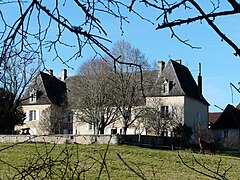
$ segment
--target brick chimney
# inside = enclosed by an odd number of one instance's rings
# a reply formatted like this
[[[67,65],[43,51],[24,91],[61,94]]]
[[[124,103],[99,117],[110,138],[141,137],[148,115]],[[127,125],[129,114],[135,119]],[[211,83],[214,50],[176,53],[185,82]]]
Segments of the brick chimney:
[[[159,78],[162,72],[165,67],[165,62],[160,60],[159,62],[158,60],[158,76]]]
[[[202,82],[201,69],[201,64],[200,62],[198,67],[199,69],[198,82],[198,91],[199,95],[202,95]]]
[[[65,81],[65,80],[67,77],[67,70],[66,69],[62,69],[61,72],[61,81]]]

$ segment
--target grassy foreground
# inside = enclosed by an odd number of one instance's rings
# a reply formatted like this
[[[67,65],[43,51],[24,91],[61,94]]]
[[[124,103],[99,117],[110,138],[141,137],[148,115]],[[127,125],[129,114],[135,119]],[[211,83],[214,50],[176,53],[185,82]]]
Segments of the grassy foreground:
[[[211,179],[208,177],[196,172],[185,166],[182,162],[182,160],[189,166],[209,175],[214,176],[214,173],[210,173],[207,169],[223,174],[226,172],[225,176],[229,179],[240,179],[240,159],[239,157],[220,154],[213,156],[208,154],[202,155],[201,154],[188,151],[169,151],[136,147],[123,145],[110,145],[107,150],[107,145],[78,145],[74,144],[62,145],[57,145],[40,143],[36,144],[32,143],[17,144],[12,147],[8,148],[12,144],[6,143],[0,143],[0,179],[40,179],[44,178],[49,179],[96,179],[100,176],[100,179],[171,179]]]

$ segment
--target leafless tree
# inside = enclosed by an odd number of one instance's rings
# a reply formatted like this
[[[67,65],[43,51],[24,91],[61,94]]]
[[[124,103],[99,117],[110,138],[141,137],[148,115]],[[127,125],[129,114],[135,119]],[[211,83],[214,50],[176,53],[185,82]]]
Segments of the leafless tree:
[[[114,105],[119,111],[121,115],[122,122],[124,134],[126,134],[128,127],[130,126],[140,117],[141,111],[138,110],[134,111],[134,107],[141,106],[145,104],[144,89],[144,82],[143,75],[140,71],[137,66],[129,66],[129,63],[135,64],[139,64],[142,68],[143,71],[147,70],[149,67],[147,60],[144,55],[139,49],[135,48],[129,43],[123,40],[115,43],[113,48],[111,52],[115,57],[119,57],[118,61],[122,63],[116,64],[114,63],[115,74],[111,79],[111,84],[114,97],[113,96],[113,101]]]
[[[80,111],[78,117],[81,122],[85,122],[93,125],[95,134],[104,134],[104,130],[107,126],[116,121],[119,115],[118,113],[118,109],[114,107],[112,100],[113,97],[112,92],[112,88],[109,82],[109,77],[114,74],[113,69],[110,64],[105,61],[101,60],[95,60],[94,61],[90,60],[83,64],[79,69],[78,78],[76,78],[75,87],[72,91],[73,91],[73,97],[75,97],[75,103],[73,103],[74,108],[78,107]]]
[[[12,49],[11,50],[3,60],[2,58],[0,69],[0,87],[1,87],[6,91],[10,91],[13,95],[13,97],[12,97],[15,102],[15,106],[17,106],[20,101],[20,99],[27,88],[35,76],[39,69],[41,65],[41,62],[34,56],[29,56],[31,55],[24,53],[20,53],[18,50]],[[18,53],[18,56],[13,55]]]
[[[215,167],[208,167],[205,162],[202,162],[200,158],[200,160],[198,159],[193,155],[191,160],[189,162],[189,157],[184,157],[178,153],[178,156],[181,161],[183,164],[185,166],[191,170],[195,172],[211,179],[223,180],[227,180],[227,174],[232,167],[233,166],[230,166],[224,169],[222,169],[223,164],[221,159],[217,162]]]
[[[3,126],[2,127],[6,133],[13,133],[14,125],[22,124],[25,116],[23,112],[22,113],[22,108],[19,107],[21,100],[23,94],[28,87],[35,76],[37,71],[38,71],[41,64],[37,58],[28,54],[23,52],[21,54],[17,49],[12,48],[6,55],[4,59],[1,59],[0,74],[0,86],[1,92],[0,99],[2,99],[2,106],[0,107],[1,115],[0,120]]]
[[[57,147],[57,144],[46,145],[41,149],[36,142],[33,156],[29,156],[25,163],[21,167],[6,160],[0,157],[0,162],[6,166],[11,170],[15,170],[13,172],[1,174],[4,179],[86,179],[93,176],[94,173],[94,179],[101,179],[102,175],[107,175],[107,179],[111,179],[107,164],[107,156],[109,149],[109,142],[105,151],[94,156],[90,155],[84,158],[81,158],[81,152],[77,145]],[[21,142],[1,148],[0,152],[5,151],[10,148],[28,142]]]
[[[145,108],[145,117],[147,120],[149,127],[149,131],[153,131],[156,135],[168,135],[165,133],[169,132],[173,132],[173,129],[181,123],[183,123],[182,115],[181,115],[183,110],[182,109],[179,105],[169,104],[164,104],[164,100],[160,98],[158,98],[152,97]]]
[[[153,131],[153,133],[159,136],[162,135],[164,135],[164,132],[167,132],[167,129],[171,128],[169,126],[170,116],[170,112],[165,112],[167,111],[161,112],[162,103],[160,99],[155,99],[154,102],[151,103],[151,107],[145,107],[145,117],[147,120],[149,126],[148,131],[149,129],[149,132]]]
[[[43,61],[47,58],[46,51],[51,51],[54,55],[53,59],[58,59],[67,65],[69,60],[78,58],[82,56],[84,46],[90,46],[96,54],[100,54],[99,49],[110,56],[117,61],[116,57],[111,55],[106,43],[111,42],[107,36],[109,31],[104,24],[105,19],[109,17],[119,22],[119,27],[124,33],[124,25],[129,22],[128,17],[131,14],[138,17],[139,21],[145,20],[149,22],[149,25],[156,25],[156,30],[170,28],[171,37],[176,38],[183,43],[193,48],[197,48],[183,38],[179,37],[176,31],[176,27],[188,28],[191,23],[206,21],[208,26],[214,30],[221,39],[234,49],[234,54],[240,56],[239,46],[235,43],[233,39],[223,32],[221,27],[215,21],[220,20],[232,15],[239,15],[240,11],[240,4],[235,0],[229,0],[225,2],[218,0],[210,1],[212,0],[198,2],[193,0],[178,0],[173,2],[166,0],[154,1],[144,0],[140,1],[132,0],[122,2],[116,0],[106,1],[102,0],[96,1],[86,1],[82,0],[62,1],[63,2],[55,1],[34,0],[28,1],[21,0],[11,1],[6,1],[2,0],[0,3],[1,8],[0,15],[0,23],[2,28],[0,32],[0,48],[1,50],[0,67],[2,67],[2,63],[13,47],[30,55],[37,54],[39,59]],[[156,15],[148,17],[145,12],[146,8],[150,9]],[[79,19],[70,15],[69,11],[74,12]],[[63,57],[66,50],[70,54],[68,58]],[[13,10],[12,17],[9,19],[9,9]]]
[[[62,134],[64,129],[68,129],[68,122],[69,124],[67,117],[69,116],[66,116],[67,112],[65,108],[55,105],[51,105],[51,106],[45,109],[42,113],[43,114],[39,122],[40,129],[47,135],[52,134]]]
[[[158,16],[155,18],[158,23],[156,30],[164,29],[169,28],[171,33],[171,37],[174,37],[180,41],[184,44],[189,46],[192,48],[199,48],[192,45],[188,41],[183,39],[179,37],[174,28],[184,25],[188,25],[193,23],[197,21],[205,21],[210,28],[214,30],[217,35],[219,36],[222,41],[226,42],[229,46],[233,48],[234,52],[234,55],[239,56],[240,54],[240,49],[238,45],[229,36],[224,33],[222,29],[215,21],[222,19],[235,14],[240,15],[240,4],[235,0],[227,0],[227,2],[223,2],[219,0],[210,1],[198,2],[194,0],[179,0],[174,2],[162,0],[160,1],[154,1],[144,0],[139,2],[135,0],[132,0],[130,7],[129,5],[130,10],[135,10],[134,5],[141,3],[148,7],[149,7],[159,12]],[[190,18],[189,14],[193,14]],[[184,15],[182,14],[185,10]]]

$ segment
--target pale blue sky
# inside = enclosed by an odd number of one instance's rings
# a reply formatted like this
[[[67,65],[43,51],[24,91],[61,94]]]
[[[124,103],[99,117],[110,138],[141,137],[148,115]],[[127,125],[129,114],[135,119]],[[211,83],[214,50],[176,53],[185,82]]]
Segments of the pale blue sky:
[[[115,41],[124,39],[130,43],[135,47],[140,49],[145,55],[150,62],[161,60],[166,62],[170,59],[181,59],[183,64],[189,68],[194,78],[196,79],[198,74],[198,63],[202,63],[203,89],[203,94],[210,104],[209,112],[217,111],[221,111],[213,105],[217,105],[224,109],[227,104],[237,105],[240,101],[240,95],[237,91],[233,89],[233,100],[231,92],[230,81],[238,87],[238,83],[240,80],[239,76],[240,58],[233,55],[233,49],[220,39],[216,34],[204,21],[195,23],[190,25],[184,25],[175,29],[178,35],[184,39],[189,39],[189,43],[195,46],[199,46],[203,49],[192,49],[173,38],[171,38],[171,34],[169,30],[155,30],[157,24],[152,25],[151,23],[142,20],[134,15],[129,17],[130,24],[124,23],[123,26],[124,33],[122,36],[119,27],[120,26],[118,20],[114,18],[103,17],[102,24],[105,27],[108,34],[107,38],[111,40],[113,43],[104,43],[110,49]],[[214,21],[220,26],[225,34],[230,36],[239,46],[240,44],[240,33],[239,28],[240,18],[237,16],[230,16],[227,18]],[[68,74],[73,75],[81,64],[83,62],[94,56],[94,52],[86,48],[83,52],[83,57],[69,62],[69,65],[75,69],[68,69]],[[54,70],[55,75],[60,75],[61,68],[66,68],[60,61],[49,61],[51,58],[51,54],[47,53],[45,57],[46,59],[46,67]],[[156,13],[150,9],[145,9],[142,13],[148,17],[156,17]],[[77,22],[78,18],[72,9],[68,13],[69,17],[73,18]],[[69,51],[62,49],[63,57],[68,55]],[[187,16],[184,11],[180,11],[180,15]],[[11,18],[14,16],[11,8]],[[54,28],[52,28],[52,33],[54,34]]]

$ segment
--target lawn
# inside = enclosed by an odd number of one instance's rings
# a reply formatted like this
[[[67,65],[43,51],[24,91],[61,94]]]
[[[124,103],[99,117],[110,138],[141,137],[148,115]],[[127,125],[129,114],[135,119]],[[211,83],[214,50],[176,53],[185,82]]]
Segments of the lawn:
[[[215,175],[209,171],[217,172],[220,174],[225,174],[226,178],[231,179],[240,179],[240,168],[239,157],[225,154],[218,154],[213,156],[209,154],[202,155],[197,152],[185,151],[177,151],[153,149],[122,145],[94,145],[78,145],[74,144],[58,145],[39,143],[35,144],[31,143],[16,144],[9,148],[13,144],[5,143],[0,143],[0,179],[43,179],[96,179],[100,176],[100,179],[171,179],[211,179],[189,168],[195,168],[196,170],[211,176]],[[185,166],[182,161],[186,162]]]

